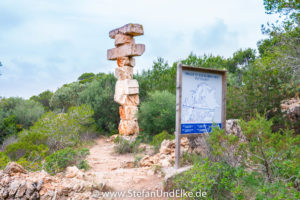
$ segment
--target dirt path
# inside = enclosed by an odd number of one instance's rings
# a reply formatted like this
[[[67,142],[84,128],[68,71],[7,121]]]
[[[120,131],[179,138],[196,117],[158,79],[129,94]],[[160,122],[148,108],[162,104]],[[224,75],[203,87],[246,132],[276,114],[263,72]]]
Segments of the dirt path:
[[[90,149],[90,154],[87,159],[89,164],[91,167],[88,172],[95,174],[96,181],[100,183],[104,183],[114,191],[123,192],[130,191],[141,191],[145,190],[149,191],[162,190],[163,186],[163,178],[157,176],[152,174],[150,170],[146,168],[122,168],[122,163],[130,162],[134,162],[134,155],[130,154],[120,155],[114,152],[113,145],[114,147],[114,143],[108,141],[104,138],[100,138],[96,140],[96,145]],[[145,198],[148,199],[156,199],[154,198]],[[129,199],[135,199],[133,198],[126,198]],[[143,199],[142,197],[137,199]]]

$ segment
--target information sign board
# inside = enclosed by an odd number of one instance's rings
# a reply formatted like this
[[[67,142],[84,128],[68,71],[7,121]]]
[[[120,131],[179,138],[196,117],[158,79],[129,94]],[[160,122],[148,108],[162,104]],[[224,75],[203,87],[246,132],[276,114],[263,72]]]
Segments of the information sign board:
[[[207,68],[185,66],[181,64],[178,64],[177,68],[176,113],[176,152],[175,150],[176,157],[175,164],[178,169],[179,163],[180,146],[179,144],[181,136],[186,136],[206,133],[210,133],[213,127],[225,128],[226,118],[226,70],[222,70]]]

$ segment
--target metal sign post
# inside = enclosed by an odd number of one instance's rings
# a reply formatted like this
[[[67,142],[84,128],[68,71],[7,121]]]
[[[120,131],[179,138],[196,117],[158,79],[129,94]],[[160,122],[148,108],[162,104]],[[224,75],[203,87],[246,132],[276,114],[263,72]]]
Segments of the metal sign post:
[[[185,66],[180,63],[177,66],[176,95],[176,129],[175,166],[176,170],[180,167],[180,138],[183,136],[198,135],[196,134],[210,133],[213,127],[219,127],[225,129],[226,119],[226,70],[221,70],[197,67]]]

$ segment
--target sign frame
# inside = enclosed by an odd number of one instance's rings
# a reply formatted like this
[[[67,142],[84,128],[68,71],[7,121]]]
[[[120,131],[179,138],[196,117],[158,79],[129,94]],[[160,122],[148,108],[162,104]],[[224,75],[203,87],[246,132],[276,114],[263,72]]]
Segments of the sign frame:
[[[188,137],[192,135],[195,136],[195,135],[206,134],[204,133],[203,133],[181,134],[181,121],[182,101],[182,71],[185,70],[214,74],[221,75],[222,77],[222,95],[221,100],[222,98],[221,119],[222,129],[226,129],[226,91],[227,89],[226,84],[227,74],[227,70],[213,69],[210,68],[196,67],[185,65],[178,63],[177,67],[176,80],[176,122],[175,143],[176,143],[175,150],[175,167],[177,170],[180,166],[179,160],[180,156],[180,141],[181,137]]]

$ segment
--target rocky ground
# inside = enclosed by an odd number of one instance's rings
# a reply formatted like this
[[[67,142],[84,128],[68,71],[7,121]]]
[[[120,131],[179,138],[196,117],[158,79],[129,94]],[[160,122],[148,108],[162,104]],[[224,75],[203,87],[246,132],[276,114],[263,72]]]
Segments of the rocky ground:
[[[99,199],[135,199],[133,198],[103,198],[100,192],[115,191],[113,192],[138,191],[150,191],[163,190],[163,184],[164,178],[162,173],[156,171],[156,169],[150,166],[144,167],[140,167],[138,163],[134,163],[135,157],[133,154],[126,154],[122,155],[115,153],[113,140],[102,137],[96,140],[96,144],[90,149],[90,154],[87,159],[91,168],[86,172],[79,170],[75,167],[68,167],[64,173],[60,173],[54,176],[49,175],[45,171],[35,172],[28,172],[21,166],[15,163],[9,163],[5,170],[0,171],[0,199],[6,200],[19,199],[28,199],[33,200],[37,199],[46,200],[70,200]],[[147,149],[149,146],[141,144],[141,148]],[[149,199],[157,199],[155,198],[146,198]]]
[[[131,190],[137,191],[148,190],[163,190],[163,177],[159,174],[155,174],[151,167],[135,167],[134,162],[135,158],[133,154],[127,154],[121,155],[114,152],[114,145],[113,141],[104,138],[100,138],[96,140],[97,144],[90,149],[90,154],[87,160],[88,160],[89,165],[93,167],[87,172],[95,174],[95,180],[102,182],[112,191],[119,191],[119,192]]]
[[[175,140],[164,140],[162,143],[158,153],[154,154],[153,150],[149,145],[141,144],[139,148],[145,150],[139,155],[141,159],[139,162],[136,158],[137,155],[131,154],[120,155],[114,151],[114,142],[115,135],[110,138],[101,137],[95,140],[96,144],[90,148],[90,154],[87,158],[90,168],[88,171],[84,172],[74,167],[68,167],[64,173],[60,173],[52,177],[44,171],[38,172],[28,172],[19,165],[15,163],[9,163],[5,170],[0,171],[0,199],[33,199],[61,200],[68,199],[80,200],[89,199],[127,199],[125,198],[102,198],[100,194],[106,191],[122,192],[131,191],[159,191],[167,188],[172,176],[178,172],[184,171],[190,168],[190,166],[182,168],[178,171],[173,168],[175,153]],[[205,155],[208,151],[206,140],[207,135],[203,134],[194,138],[181,138],[181,152],[196,152]],[[226,127],[227,134],[233,134],[238,136],[241,140],[245,139],[239,126],[236,120],[227,120]],[[146,198],[150,200],[156,198]],[[137,199],[135,198],[126,198],[129,199]],[[165,186],[163,182],[167,183]],[[192,148],[193,146],[198,148]]]

